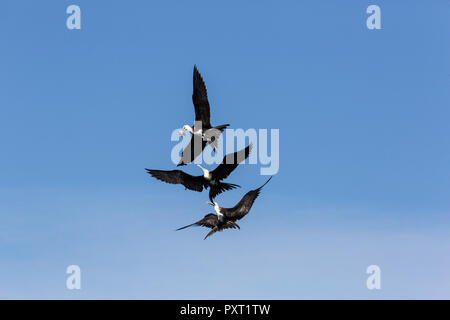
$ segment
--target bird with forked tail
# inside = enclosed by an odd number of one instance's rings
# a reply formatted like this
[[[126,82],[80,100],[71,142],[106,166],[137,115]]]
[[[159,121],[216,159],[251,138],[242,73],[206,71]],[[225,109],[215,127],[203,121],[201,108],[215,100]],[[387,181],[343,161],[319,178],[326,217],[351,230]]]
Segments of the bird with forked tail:
[[[273,178],[271,176],[263,185],[256,189],[250,191],[232,208],[224,208],[219,206],[217,202],[213,202],[209,203],[214,207],[216,214],[209,213],[202,219],[192,224],[177,229],[177,231],[193,226],[203,226],[211,229],[204,239],[207,238],[216,232],[228,229],[241,228],[236,223],[236,221],[241,219],[248,214],[255,200],[259,195],[262,188]]]
[[[228,177],[237,167],[241,162],[248,158],[252,148],[252,143],[245,148],[236,152],[228,154],[224,157],[220,165],[211,172],[199,165],[197,166],[203,171],[203,175],[199,176],[193,176],[180,170],[170,170],[170,171],[146,169],[149,174],[158,179],[167,183],[184,185],[186,189],[201,192],[205,189],[210,189],[209,196],[210,202],[220,193],[240,187],[239,185],[221,182],[222,180]]]
[[[210,121],[210,107],[208,99],[206,86],[201,75],[196,66],[194,66],[193,77],[193,90],[192,99],[195,111],[195,122],[193,126],[185,124],[180,132],[181,135],[185,135],[186,131],[190,132],[192,134],[190,142],[183,151],[181,158],[177,166],[182,166],[190,163],[201,153],[208,143],[209,143],[215,153],[218,141],[218,139],[225,128],[229,126],[228,124],[212,127]]]

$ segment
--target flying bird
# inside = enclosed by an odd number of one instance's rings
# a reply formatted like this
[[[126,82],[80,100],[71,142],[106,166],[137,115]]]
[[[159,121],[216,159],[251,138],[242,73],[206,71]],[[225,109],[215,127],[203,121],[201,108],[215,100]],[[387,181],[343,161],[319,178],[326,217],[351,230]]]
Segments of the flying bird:
[[[208,142],[214,151],[215,152],[218,138],[224,129],[230,125],[228,124],[212,127],[210,121],[210,106],[208,100],[206,86],[200,73],[194,64],[193,79],[193,90],[192,99],[195,111],[195,122],[193,126],[185,124],[180,132],[181,135],[185,135],[186,130],[192,134],[190,142],[183,151],[181,159],[177,166],[185,165],[192,162],[203,150]]]
[[[170,171],[146,169],[148,173],[157,179],[167,183],[184,185],[186,189],[201,192],[209,187],[209,198],[211,202],[220,193],[240,187],[239,185],[221,182],[222,180],[227,178],[236,168],[241,162],[248,158],[252,148],[252,144],[249,144],[247,147],[236,152],[228,154],[224,157],[220,165],[212,171],[209,171],[200,165],[196,165],[203,171],[203,175],[199,176],[193,176],[180,170],[172,170]]]
[[[193,226],[203,226],[211,229],[209,233],[205,236],[204,240],[216,232],[226,229],[230,229],[241,228],[236,223],[236,221],[242,219],[250,210],[255,200],[259,195],[262,188],[273,178],[271,176],[263,185],[256,189],[248,192],[239,202],[239,203],[232,208],[224,208],[219,206],[217,202],[213,202],[209,203],[214,207],[216,214],[211,213],[207,214],[204,218],[192,224],[177,229],[177,231]]]

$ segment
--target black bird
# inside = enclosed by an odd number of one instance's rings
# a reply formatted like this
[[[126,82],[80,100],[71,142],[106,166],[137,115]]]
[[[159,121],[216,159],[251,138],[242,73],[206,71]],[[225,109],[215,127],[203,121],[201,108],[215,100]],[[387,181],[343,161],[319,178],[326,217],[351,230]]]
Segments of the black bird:
[[[211,172],[199,165],[204,174],[200,176],[193,176],[180,170],[172,170],[170,171],[146,169],[149,174],[158,179],[167,183],[184,185],[186,189],[192,190],[200,192],[204,189],[210,188],[209,195],[210,202],[219,194],[225,191],[240,187],[239,185],[220,182],[229,176],[244,159],[248,158],[252,148],[252,143],[245,148],[239,151],[232,153],[226,155],[219,166]]]
[[[213,205],[216,212],[216,214],[209,213],[202,219],[192,224],[177,229],[177,231],[193,226],[203,226],[211,229],[204,239],[208,238],[211,235],[218,231],[221,231],[225,229],[231,229],[240,228],[235,221],[243,218],[250,210],[255,200],[259,195],[262,188],[270,181],[272,177],[270,177],[263,185],[256,189],[250,191],[241,199],[237,205],[232,208],[224,208],[219,206],[217,202],[212,202],[209,204]]]
[[[208,100],[206,87],[201,75],[194,64],[193,79],[193,90],[192,99],[195,111],[195,122],[192,127],[186,124],[180,132],[184,136],[186,131],[189,131],[192,135],[190,142],[187,147],[183,151],[182,156],[178,166],[189,164],[201,153],[208,143],[210,144],[214,151],[217,145],[217,140],[224,129],[230,125],[228,124],[212,127],[210,121],[210,106]]]

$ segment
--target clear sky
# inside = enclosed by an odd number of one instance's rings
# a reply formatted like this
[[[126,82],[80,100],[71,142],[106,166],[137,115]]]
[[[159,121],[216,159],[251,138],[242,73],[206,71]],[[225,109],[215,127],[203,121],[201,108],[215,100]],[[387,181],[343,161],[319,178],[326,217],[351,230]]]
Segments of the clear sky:
[[[3,0],[0,6],[0,298],[156,298],[237,299],[244,298],[289,299],[312,298],[450,298],[450,180],[449,1],[324,1],[120,1],[43,1]],[[197,64],[208,88],[213,124],[230,123],[233,128],[275,128],[280,130],[280,169],[256,201],[248,216],[240,222],[241,230],[222,231],[203,242],[207,229],[195,228],[175,232],[175,228],[191,223],[211,212],[206,193],[188,192],[183,187],[164,184],[148,176],[143,168],[174,169],[170,158],[172,130],[192,121],[192,65]],[[268,178],[259,174],[260,165],[243,165],[227,181],[243,186],[216,198],[225,207],[233,206],[245,192],[262,184]],[[81,6],[81,30],[66,29],[66,7],[72,4]],[[66,268],[70,265],[81,266],[81,290],[66,290]],[[381,268],[381,290],[366,289],[366,268],[373,263]],[[381,6],[381,30],[366,29],[367,7],[372,4]],[[201,174],[198,168],[190,164],[183,169],[192,174]]]

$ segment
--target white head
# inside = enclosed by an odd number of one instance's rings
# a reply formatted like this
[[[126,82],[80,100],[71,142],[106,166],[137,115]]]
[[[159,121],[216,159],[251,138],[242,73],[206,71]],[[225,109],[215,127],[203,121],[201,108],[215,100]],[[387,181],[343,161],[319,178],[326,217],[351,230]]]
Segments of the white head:
[[[188,131],[192,133],[193,132],[193,128],[190,126],[186,124],[183,126],[183,130]]]
[[[198,167],[203,171],[203,175],[205,178],[209,178],[210,174],[208,170],[202,167],[201,165],[197,164]]]

